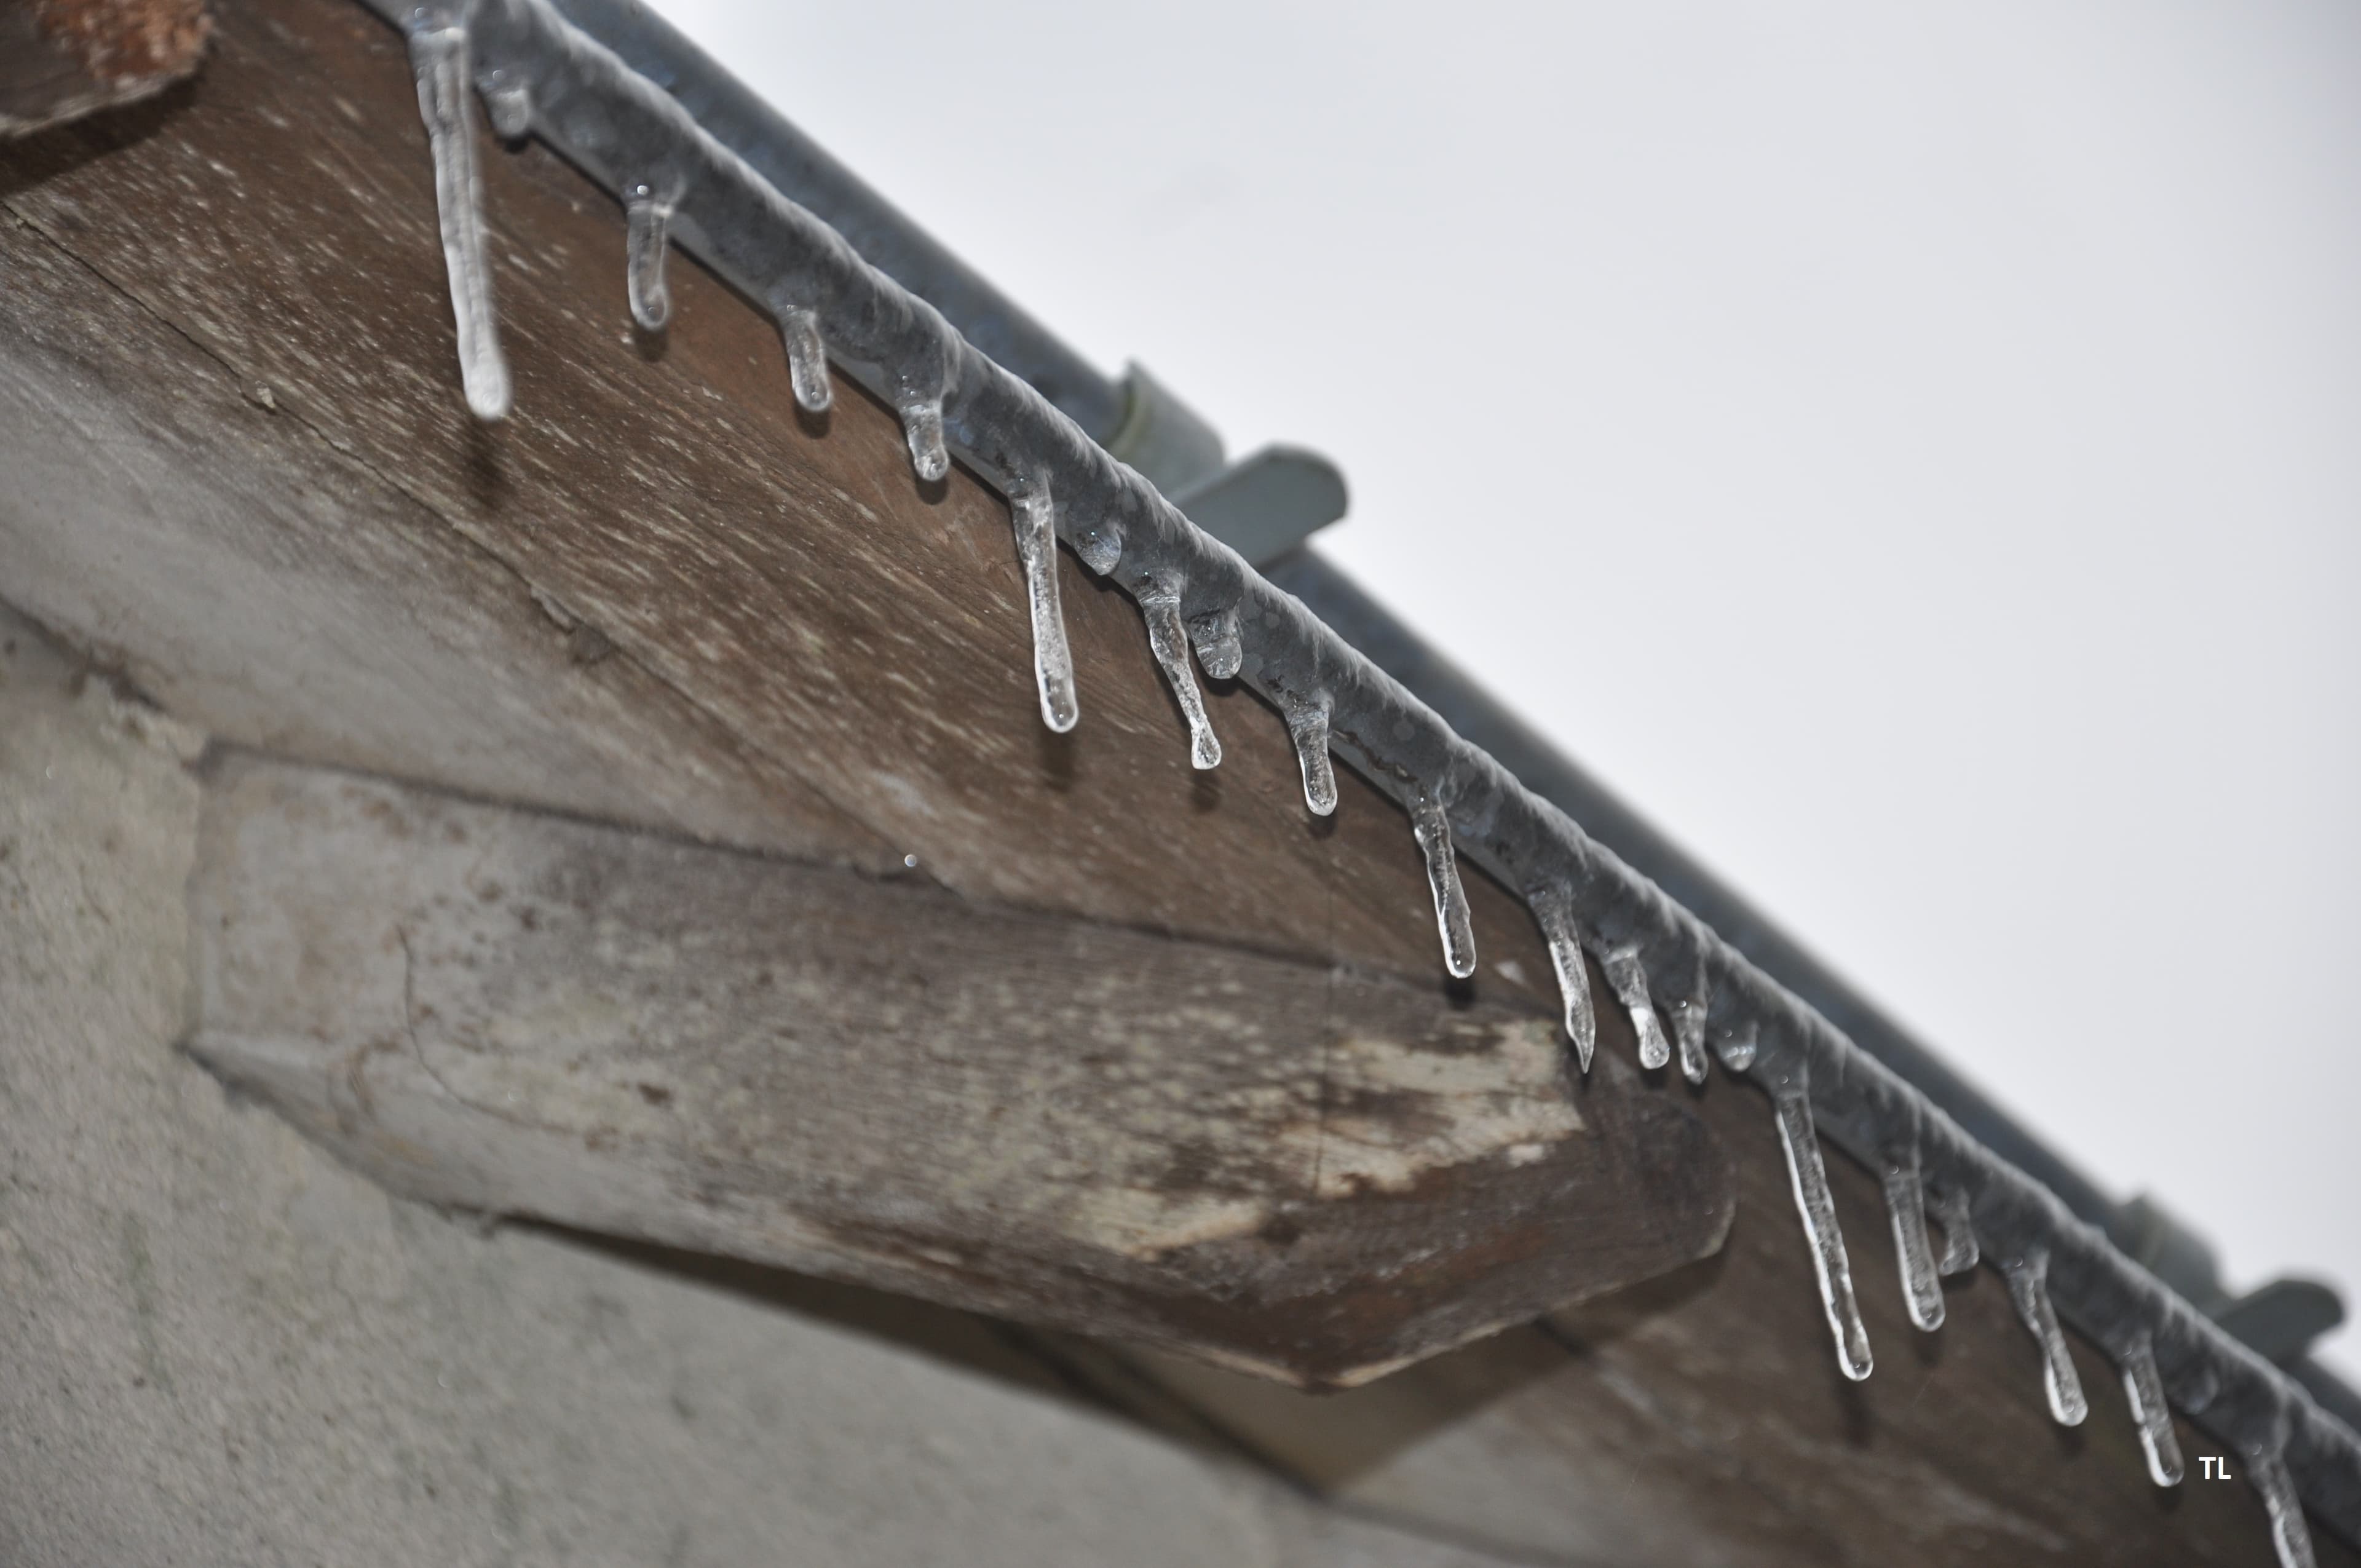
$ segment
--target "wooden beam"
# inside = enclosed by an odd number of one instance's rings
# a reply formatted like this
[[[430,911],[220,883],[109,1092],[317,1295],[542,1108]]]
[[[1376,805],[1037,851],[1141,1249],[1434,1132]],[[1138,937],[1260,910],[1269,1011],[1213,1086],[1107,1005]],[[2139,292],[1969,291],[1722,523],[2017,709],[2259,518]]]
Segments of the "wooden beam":
[[[1551,1020],[1352,971],[1042,914],[974,906],[915,872],[893,881],[732,853],[318,771],[232,761],[207,792],[192,902],[200,1014],[191,1049],[225,1077],[266,1097],[346,1160],[409,1196],[785,1265],[1029,1321],[1149,1341],[1304,1384],[1345,1385],[1710,1253],[1730,1221],[1730,1166],[1693,1111],[1607,1069],[1596,1089],[1571,1084]]]

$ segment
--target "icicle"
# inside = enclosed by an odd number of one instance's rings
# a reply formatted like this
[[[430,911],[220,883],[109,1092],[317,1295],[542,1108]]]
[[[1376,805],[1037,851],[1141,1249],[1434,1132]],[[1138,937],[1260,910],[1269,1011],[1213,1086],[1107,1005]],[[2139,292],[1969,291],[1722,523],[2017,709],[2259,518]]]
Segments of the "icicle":
[[[533,115],[533,104],[529,87],[521,81],[505,80],[505,72],[496,72],[497,81],[482,91],[488,116],[495,134],[504,141],[512,143],[522,140],[530,132]]]
[[[1579,1069],[1587,1074],[1591,1067],[1596,1048],[1597,1021],[1570,894],[1555,888],[1537,890],[1528,901],[1549,949],[1564,1007],[1565,1032],[1575,1047]]]
[[[1858,1382],[1870,1376],[1874,1363],[1855,1298],[1847,1253],[1828,1185],[1806,1089],[1800,1083],[1773,1090],[1773,1099],[1795,1196],[1809,1245],[1827,1318],[1837,1345],[1840,1369],[1848,1378]]]
[[[1456,978],[1466,979],[1475,972],[1476,958],[1470,909],[1456,867],[1449,826],[1442,806],[1422,791],[1411,803],[1411,817],[1416,839],[1422,852],[1448,971]]]
[[[815,312],[785,306],[777,312],[794,399],[802,409],[812,413],[823,412],[831,406],[832,391],[825,350]]]
[[[900,410],[907,443],[918,478],[928,483],[942,480],[949,473],[950,458],[944,436],[942,400],[939,397],[906,402]]]
[[[627,225],[627,293],[631,317],[642,332],[660,333],[668,323],[673,304],[664,277],[671,204],[656,198],[651,187],[643,183],[631,187],[626,198]]]
[[[1625,945],[1604,955],[1601,966],[1610,987],[1630,1017],[1638,1039],[1639,1060],[1643,1068],[1652,1069],[1664,1068],[1671,1058],[1671,1047],[1651,1000],[1646,976],[1637,948]]]
[[[2158,1486],[2176,1486],[2184,1480],[2185,1467],[2149,1338],[2143,1334],[2130,1344],[2119,1361],[2125,1388],[2147,1458],[2151,1478]]]
[[[1684,1076],[1691,1084],[1702,1084],[1708,1077],[1708,1062],[1705,1047],[1706,1018],[1708,1001],[1704,959],[1700,953],[1692,996],[1674,1003],[1674,1032]]]
[[[508,414],[511,402],[511,378],[499,345],[497,315],[488,258],[469,91],[469,38],[464,27],[424,25],[409,34],[409,49],[434,170],[438,214],[456,328],[456,342],[466,398],[472,412],[480,420],[497,422]]]
[[[1746,1073],[1752,1068],[1759,1051],[1759,1025],[1750,1019],[1741,1029],[1725,1035],[1718,1047],[1718,1053],[1725,1069],[1732,1073]]]
[[[2281,1568],[2316,1568],[2316,1561],[2301,1500],[2279,1448],[2247,1451],[2245,1456],[2249,1480],[2262,1497],[2271,1523],[2273,1540]]]
[[[2027,1259],[2004,1264],[2003,1272],[2019,1317],[2035,1338],[2043,1356],[2045,1387],[2052,1418],[2061,1425],[2075,1426],[2083,1422],[2089,1407],[2048,1291],[2046,1283],[2047,1254],[2037,1253]]]
[[[1051,730],[1063,733],[1074,728],[1079,715],[1071,651],[1063,623],[1058,586],[1053,504],[1046,478],[1036,478],[1011,500],[1011,510],[1017,553],[1026,579],[1033,639],[1037,681],[1043,719]]]
[[[1139,599],[1153,654],[1166,676],[1181,708],[1192,739],[1192,766],[1201,771],[1215,768],[1222,760],[1222,750],[1214,734],[1190,663],[1190,652],[1176,595],[1152,593]]]
[[[1330,701],[1324,694],[1312,700],[1288,704],[1284,710],[1289,730],[1298,754],[1307,806],[1314,816],[1332,816],[1337,805],[1336,785],[1328,748]]]
[[[1956,1277],[1974,1269],[1980,1261],[1980,1253],[1972,1224],[1971,1206],[1964,1190],[1937,1190],[1930,1205],[1944,1234],[1945,1248],[1937,1266],[1940,1277]]]
[[[1221,681],[1235,677],[1243,664],[1243,652],[1239,628],[1235,609],[1199,619],[1191,625],[1191,639],[1200,663],[1209,677]]]
[[[1921,1331],[1931,1332],[1942,1326],[1946,1309],[1927,1228],[1918,1150],[1915,1143],[1884,1152],[1881,1179],[1896,1247],[1902,1287],[1912,1323]]]

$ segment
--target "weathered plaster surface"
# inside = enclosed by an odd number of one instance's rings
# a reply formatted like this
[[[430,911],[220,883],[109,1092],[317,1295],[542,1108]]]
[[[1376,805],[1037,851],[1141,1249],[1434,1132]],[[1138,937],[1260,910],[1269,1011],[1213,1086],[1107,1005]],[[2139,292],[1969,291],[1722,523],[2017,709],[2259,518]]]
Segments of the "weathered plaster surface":
[[[16,1568],[199,1564],[1477,1564],[1483,1560],[1318,1510],[1295,1495],[1074,1405],[749,1298],[526,1230],[494,1231],[391,1198],[332,1161],[269,1113],[239,1103],[177,1049],[186,1003],[183,889],[194,850],[198,788],[184,765],[195,738],[72,671],[17,622],[0,624],[0,1561]]]

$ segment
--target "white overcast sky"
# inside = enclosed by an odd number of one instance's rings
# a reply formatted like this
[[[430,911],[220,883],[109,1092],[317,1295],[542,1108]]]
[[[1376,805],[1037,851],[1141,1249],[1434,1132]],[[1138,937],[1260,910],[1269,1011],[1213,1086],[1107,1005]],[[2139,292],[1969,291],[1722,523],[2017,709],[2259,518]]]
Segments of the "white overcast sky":
[[[2346,0],[1513,4],[1115,4],[662,0],[659,10],[1102,367],[1139,359],[1218,425],[1235,453],[1285,439],[1331,454],[1352,483],[1353,514],[1322,545],[1380,598],[2120,1195],[2150,1190],[2217,1243],[2235,1287],[2292,1269],[2361,1289],[2355,983],[2361,927],[2361,9]],[[2361,1340],[2346,1334],[2329,1358],[2361,1372]]]

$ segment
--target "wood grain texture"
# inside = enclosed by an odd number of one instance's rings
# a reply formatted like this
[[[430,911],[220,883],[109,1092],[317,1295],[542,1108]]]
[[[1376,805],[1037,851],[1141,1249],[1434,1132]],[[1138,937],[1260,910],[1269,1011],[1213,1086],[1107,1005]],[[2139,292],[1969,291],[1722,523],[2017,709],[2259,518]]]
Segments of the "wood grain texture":
[[[912,874],[892,881],[732,853],[313,770],[230,760],[207,792],[192,901],[200,1008],[191,1049],[222,1075],[267,1097],[349,1161],[410,1196],[791,1266],[1039,1322],[1150,1341],[1307,1384],[1347,1384],[1709,1254],[1730,1222],[1731,1170],[1691,1108],[1636,1088],[1620,1064],[1574,1083],[1545,1017],[1450,999],[1378,977],[1054,916],[979,907]]]

